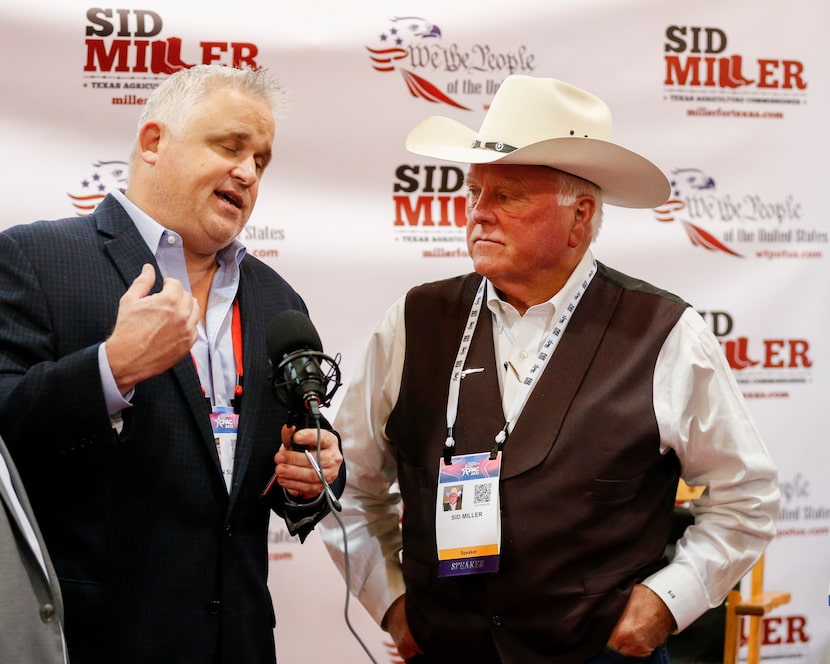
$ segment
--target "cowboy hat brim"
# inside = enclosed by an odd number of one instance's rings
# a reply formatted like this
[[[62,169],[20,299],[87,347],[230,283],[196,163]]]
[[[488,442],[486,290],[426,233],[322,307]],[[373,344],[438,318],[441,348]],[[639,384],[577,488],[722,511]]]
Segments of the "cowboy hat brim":
[[[669,196],[670,184],[660,169],[649,160],[627,149],[604,140],[576,137],[565,137],[543,140],[506,152],[488,148],[472,147],[478,137],[476,131],[452,119],[441,116],[433,116],[424,120],[411,130],[406,140],[406,149],[412,153],[458,163],[477,164],[495,163],[549,166],[592,182],[601,188],[604,202],[622,207],[639,208],[652,208],[663,204]]]

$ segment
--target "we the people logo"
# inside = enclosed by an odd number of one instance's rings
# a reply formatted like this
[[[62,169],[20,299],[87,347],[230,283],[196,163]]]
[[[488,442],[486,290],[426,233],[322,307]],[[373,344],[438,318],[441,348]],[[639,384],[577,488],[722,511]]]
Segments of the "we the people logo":
[[[477,43],[462,46],[454,42],[445,42],[441,28],[426,18],[418,16],[397,16],[391,18],[370,45],[366,46],[372,67],[380,73],[398,73],[412,96],[433,103],[442,104],[464,110],[471,110],[480,106],[477,98],[483,96],[488,102],[507,75],[520,73],[531,74],[535,68],[535,57],[524,44],[501,46]]]
[[[163,17],[158,12],[147,9],[122,9],[93,7],[86,11],[84,78],[84,88],[105,93],[108,102],[114,105],[144,105],[147,95],[168,75],[197,64],[221,64],[239,68],[244,66],[257,67],[258,45],[247,41],[203,40],[184,41],[179,35],[166,35]]]
[[[823,258],[823,247],[830,238],[830,233],[810,226],[807,222],[805,211],[799,200],[789,193],[775,195],[768,192],[733,192],[720,188],[714,175],[702,169],[691,166],[676,167],[669,172],[671,191],[669,199],[654,211],[657,221],[666,224],[672,223],[682,228],[693,246],[734,258],[791,259],[805,259],[814,260]]]

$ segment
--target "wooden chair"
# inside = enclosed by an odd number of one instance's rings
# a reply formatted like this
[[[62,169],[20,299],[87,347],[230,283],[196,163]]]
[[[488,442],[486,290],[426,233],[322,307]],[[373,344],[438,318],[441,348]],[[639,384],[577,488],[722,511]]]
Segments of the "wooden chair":
[[[763,554],[751,571],[750,584],[750,596],[744,599],[738,589],[733,590],[728,594],[726,602],[723,664],[737,664],[741,638],[743,620],[746,616],[749,623],[747,664],[760,664],[761,619],[774,608],[790,602],[791,594],[784,592],[763,590],[764,568],[764,557]],[[677,490],[676,504],[678,508],[700,497],[705,487],[688,485],[681,479]]]
[[[702,494],[705,488],[704,486],[690,486],[681,478],[678,483],[675,502],[677,506],[699,498]]]
[[[776,607],[788,603],[792,597],[789,592],[763,591],[764,565],[763,554],[751,571],[750,596],[744,600],[739,590],[732,590],[726,598],[726,619],[723,664],[737,664],[743,618],[747,618],[749,622],[747,664],[758,664],[760,660],[761,632],[761,621],[764,616]]]

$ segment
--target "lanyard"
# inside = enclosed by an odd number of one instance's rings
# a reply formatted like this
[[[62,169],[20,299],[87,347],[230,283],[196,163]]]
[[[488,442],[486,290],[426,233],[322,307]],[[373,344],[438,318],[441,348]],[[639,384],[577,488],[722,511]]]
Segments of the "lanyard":
[[[563,312],[548,335],[530,368],[521,379],[519,386],[513,399],[503,426],[496,435],[490,449],[490,458],[494,459],[505,443],[528,399],[538,377],[542,374],[578,304],[596,272],[596,261],[594,261],[588,274],[575,290]],[[444,463],[450,465],[455,446],[453,428],[457,417],[461,382],[466,375],[483,371],[479,369],[463,370],[475,328],[479,318],[484,297],[486,280],[482,279],[472,305],[456,357],[450,381],[446,415],[447,423],[447,437],[444,444]]]
[[[243,346],[240,309],[237,298],[235,298],[233,304],[231,330],[232,343],[235,367],[235,383],[233,392],[233,396],[230,401],[234,410],[238,415],[243,390],[242,386],[243,368]],[[195,357],[191,352],[191,356],[198,375],[198,368]],[[202,393],[206,394],[204,386],[202,386]]]
[[[232,332],[232,342],[236,373],[234,391],[234,395],[231,400],[231,404],[235,412],[239,412],[243,390],[242,386],[243,368],[243,347],[240,310],[237,297],[233,304],[231,334]]]

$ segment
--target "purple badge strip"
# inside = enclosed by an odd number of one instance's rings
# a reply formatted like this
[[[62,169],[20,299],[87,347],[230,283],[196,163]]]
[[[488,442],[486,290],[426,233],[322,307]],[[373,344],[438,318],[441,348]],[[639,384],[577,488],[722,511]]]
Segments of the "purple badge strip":
[[[439,562],[439,577],[445,577],[485,573],[494,573],[498,571],[499,567],[499,555],[487,556],[459,559],[445,560]]]

